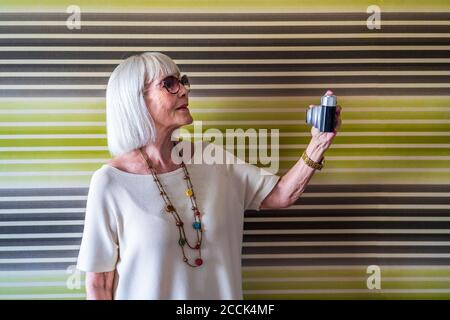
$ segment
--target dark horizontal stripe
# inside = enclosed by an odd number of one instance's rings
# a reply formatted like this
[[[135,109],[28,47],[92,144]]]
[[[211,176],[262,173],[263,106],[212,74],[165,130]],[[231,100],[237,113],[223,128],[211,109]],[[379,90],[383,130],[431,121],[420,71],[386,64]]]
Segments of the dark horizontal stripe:
[[[369,184],[347,185],[343,184],[327,185],[311,185],[311,184],[306,187],[305,193],[314,192],[359,192],[393,192],[394,194],[397,192],[425,192],[429,193],[438,192],[450,192],[450,184]]]
[[[27,209],[31,208],[35,209],[46,208],[44,209],[51,208],[85,208],[86,204],[86,200],[63,200],[59,201],[19,201],[21,202],[13,201],[5,201],[0,202],[0,209]]]
[[[405,26],[399,25],[383,25],[381,29],[369,30],[366,25],[354,26],[343,25],[339,26],[238,26],[144,26],[83,26],[79,29],[70,29],[64,26],[0,26],[0,34],[65,34],[68,36],[76,34],[154,34],[162,35],[167,34],[207,34],[211,35],[218,34],[280,34],[318,34],[327,33],[331,34],[350,33],[360,33],[364,35],[368,33],[374,34],[397,33],[448,33],[448,26],[444,25],[409,25]]]
[[[412,76],[408,75],[402,76],[398,75],[390,76],[378,76],[374,75],[368,76],[325,76],[278,76],[262,77],[258,76],[252,77],[190,77],[191,90],[195,90],[195,85],[221,85],[240,84],[247,85],[270,84],[309,84],[332,83],[337,84],[344,83],[350,83],[354,84],[358,83],[367,84],[388,83],[450,83],[450,76],[442,76],[438,75],[428,76]],[[85,77],[0,77],[0,85],[105,85],[109,82],[107,77],[90,77]]]
[[[0,259],[13,259],[34,258],[65,258],[78,257],[78,250],[57,250],[59,251],[52,250],[47,251],[12,251],[4,252],[0,251]]]
[[[0,239],[0,251],[2,246],[52,246],[73,245],[81,245],[81,238],[52,238],[50,239]]]
[[[227,52],[228,51],[217,52],[199,51],[195,52],[183,51],[175,52],[170,52],[160,51],[177,60],[194,60],[213,59],[217,60],[238,59],[307,59],[311,60],[320,59],[359,59],[378,58],[382,59],[403,58],[450,58],[450,50],[394,50],[390,51],[386,50],[341,51],[330,52],[328,51],[277,51],[273,51],[253,51]],[[99,52],[70,51],[66,52],[46,51],[9,51],[5,52],[0,52],[0,59],[89,59],[104,60],[115,59],[113,60],[123,59],[129,55],[125,52]],[[221,61],[216,62],[221,63]]]
[[[59,226],[61,225],[49,226],[42,226],[0,226],[0,234],[18,234],[25,233],[23,234],[33,233],[37,233],[35,234],[42,233],[83,233],[83,225],[65,225]]]
[[[322,96],[326,87],[317,89],[241,89],[192,90],[189,97],[213,97],[217,96],[221,97],[226,96],[240,97],[257,96],[261,97],[274,96],[284,97],[285,96]],[[419,94],[423,96],[435,96],[450,95],[450,88],[362,88],[339,88],[337,92],[341,95],[354,96],[360,96],[362,91],[367,95],[392,96],[408,96]],[[20,97],[24,98],[43,97],[105,97],[105,90],[45,90],[1,90],[0,97]]]
[[[25,188],[21,189],[7,188],[0,188],[0,197],[29,196],[87,196],[89,188]]]
[[[323,222],[244,222],[244,230],[295,230],[324,229],[331,229],[335,230],[344,229],[418,229],[424,230],[439,229],[450,229],[450,222],[446,221],[406,221],[408,222],[400,221],[360,221],[330,222],[325,221]]]
[[[296,201],[295,205],[335,205],[350,204],[354,205],[361,204],[361,205],[380,204],[384,205],[397,204],[413,205],[414,204],[432,204],[441,205],[450,204],[450,197],[377,197],[373,196],[365,197],[325,197],[315,198],[301,197]],[[27,209],[31,208],[36,209],[65,208],[85,208],[86,204],[85,200],[62,200],[40,201],[4,201],[0,202],[0,209]],[[420,212],[434,212],[436,209],[421,209]],[[304,212],[306,209],[299,208],[298,211]],[[362,209],[353,209],[349,208],[349,210],[357,210],[358,213]],[[292,215],[294,211],[290,210]]]
[[[300,205],[319,205],[350,204],[354,205],[361,204],[407,204],[405,205],[422,204],[424,205],[429,204],[450,204],[450,197],[379,197],[375,196],[363,197],[347,197],[339,198],[327,197],[313,198],[301,197],[297,200],[295,204]]]
[[[189,74],[189,72],[256,72],[311,71],[323,71],[325,75],[329,71],[450,71],[450,63],[359,63],[356,59],[354,63],[334,63],[320,64],[316,63],[308,64],[224,64],[217,63],[211,64],[194,64],[190,65],[184,64],[178,64],[182,72]],[[12,74],[16,72],[112,72],[117,64],[104,64],[100,65],[80,64],[66,64],[62,62],[56,65],[44,64],[0,64],[0,72],[8,72]]]
[[[317,266],[366,265],[383,265],[387,266],[392,265],[398,265],[407,266],[411,265],[415,266],[419,265],[426,266],[440,265],[445,266],[450,265],[450,259],[399,259],[395,258],[389,259],[375,258],[367,259],[355,258],[353,259],[243,259],[241,264],[245,267],[250,266]],[[58,270],[66,270],[69,267],[75,264],[73,263],[31,263],[23,264],[11,263],[9,264],[0,264],[0,271],[7,271]]]
[[[327,241],[335,242],[340,241],[351,241],[355,242],[366,241],[380,242],[399,241],[417,241],[421,242],[434,241],[450,241],[450,235],[446,234],[360,234],[350,233],[348,234],[286,234],[264,235],[244,235],[243,239],[244,243],[253,242],[257,242],[268,245],[272,242],[286,242],[287,245],[291,242],[304,242]],[[81,237],[75,238],[58,238],[36,239],[0,239],[0,247],[11,246],[52,246],[73,245],[77,246],[81,244]]]
[[[55,221],[78,220],[84,220],[85,216],[85,212],[79,213],[64,213],[46,213],[40,214],[42,213],[24,214],[4,214],[0,215],[0,222],[26,221]]]
[[[362,184],[355,185],[349,184],[341,184],[315,185],[311,184],[306,187],[304,194],[313,193],[323,193],[330,192],[337,193],[360,192],[391,192],[394,194],[397,192],[422,192],[426,193],[443,192],[450,192],[450,184],[369,184],[364,185]],[[15,188],[0,188],[0,197],[27,196],[87,196],[89,188]]]
[[[29,271],[50,270],[66,270],[71,266],[75,265],[75,263],[8,263],[6,264],[0,264],[0,271]]]
[[[450,217],[450,213],[448,209],[432,209],[395,209],[368,209],[364,210],[358,209],[331,209],[325,210],[306,210],[302,209],[296,210],[289,210],[251,211],[246,211],[245,218],[284,218],[307,217],[381,217],[441,217]],[[0,216],[0,221],[6,222],[11,221],[51,221],[80,220],[84,220],[85,212],[76,213],[64,212],[59,213],[44,213],[22,214],[5,214]]]
[[[165,13],[114,13],[92,12],[82,12],[81,19],[85,21],[331,21],[340,20],[344,21],[353,20],[357,20],[366,21],[370,14],[363,12],[335,12],[299,13],[295,12],[277,13],[242,13],[237,12],[229,13],[187,13],[183,12]],[[47,13],[43,12],[4,12],[0,14],[0,20],[9,21],[66,21],[71,14],[64,12],[51,12]],[[450,12],[382,12],[382,19],[387,21],[390,20],[450,20]]]
[[[363,234],[349,233],[347,234],[277,234],[267,235],[263,234],[257,235],[250,235],[246,234],[242,237],[244,242],[272,242],[295,241],[450,241],[450,234],[384,234],[380,233],[376,234]]]
[[[334,47],[345,46],[378,45],[450,45],[450,38],[446,37],[433,37],[427,38],[410,36],[401,38],[361,38],[363,37],[328,39],[277,39],[52,39],[48,38],[40,39],[0,39],[0,46],[9,46],[13,45],[18,46],[101,46],[122,47],[126,46],[167,47],[173,46],[178,47],[200,47],[223,46],[229,46],[233,47],[240,46],[326,46]]]
[[[242,253],[245,254],[342,254],[361,253],[400,254],[444,254],[450,252],[450,247],[438,246],[416,246],[418,247],[407,246],[331,246],[326,247],[244,247]],[[36,258],[57,258],[78,257],[78,250],[65,250],[33,251],[0,251],[0,259],[13,259]]]
[[[406,266],[411,265],[415,266],[419,265],[432,266],[446,266],[450,265],[450,258],[429,258],[425,259],[421,258],[332,258],[334,259],[326,258],[316,258],[312,259],[242,259],[242,266],[246,267],[249,266],[322,266],[331,266],[354,265],[399,265]]]
[[[298,246],[300,247],[291,246],[287,247],[283,246],[269,247],[244,247],[242,253],[245,254],[337,254],[356,253],[360,253],[401,254],[415,254],[450,253],[450,246]]]
[[[446,217],[450,217],[450,213],[448,209],[428,209],[430,208],[422,209],[387,209],[383,208],[375,209],[336,209],[332,208],[330,209],[312,210],[308,209],[288,210],[278,210],[246,211],[245,216],[248,217],[300,217],[360,217],[368,216],[385,217],[401,217],[405,216],[420,217],[437,216]]]
[[[325,221],[321,222],[244,222],[244,230],[295,230],[328,229],[332,230],[349,229],[399,229],[403,230],[412,229],[428,230],[439,229],[450,229],[450,222],[446,221],[385,221],[356,221],[334,222]],[[79,233],[83,232],[83,225],[62,225],[42,226],[38,225],[36,226],[4,226],[0,227],[0,234],[43,233]],[[414,235],[414,230],[409,232]]]

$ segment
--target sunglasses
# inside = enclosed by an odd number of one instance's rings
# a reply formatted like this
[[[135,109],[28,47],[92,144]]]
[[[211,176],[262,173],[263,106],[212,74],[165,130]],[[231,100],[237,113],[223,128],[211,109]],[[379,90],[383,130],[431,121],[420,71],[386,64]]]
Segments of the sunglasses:
[[[172,94],[176,94],[179,92],[180,88],[180,84],[182,84],[189,93],[190,89],[190,83],[188,78],[187,75],[183,75],[180,79],[174,76],[169,76],[163,79],[161,83],[162,83],[163,87],[166,88],[167,91]]]

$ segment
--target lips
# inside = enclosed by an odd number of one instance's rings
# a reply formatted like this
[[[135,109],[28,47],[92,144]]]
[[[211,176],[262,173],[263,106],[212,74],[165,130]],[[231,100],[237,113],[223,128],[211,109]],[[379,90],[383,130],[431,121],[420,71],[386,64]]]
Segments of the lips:
[[[176,110],[188,109],[188,104],[184,104],[176,108]]]

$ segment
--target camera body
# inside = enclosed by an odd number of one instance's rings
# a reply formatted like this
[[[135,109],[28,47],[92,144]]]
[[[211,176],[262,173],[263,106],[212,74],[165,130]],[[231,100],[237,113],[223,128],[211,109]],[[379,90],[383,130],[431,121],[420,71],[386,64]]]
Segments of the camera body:
[[[310,108],[306,111],[306,123],[311,125],[317,128],[321,132],[333,132],[335,128],[336,124],[336,106],[337,100],[336,96],[332,95],[325,95],[321,97],[321,105]]]

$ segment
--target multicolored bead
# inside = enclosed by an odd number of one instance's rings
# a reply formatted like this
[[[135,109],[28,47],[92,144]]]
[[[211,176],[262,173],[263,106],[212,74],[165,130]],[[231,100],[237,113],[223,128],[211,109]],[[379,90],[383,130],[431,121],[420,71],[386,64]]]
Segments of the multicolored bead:
[[[193,193],[192,189],[187,189],[185,192],[186,196],[191,197],[192,197]]]
[[[178,242],[180,246],[184,246],[186,244],[186,240],[182,238],[180,238]]]
[[[199,258],[195,260],[195,264],[198,266],[201,266],[203,264],[203,260],[200,258]]]
[[[193,224],[193,228],[198,230],[199,229],[201,228],[201,222],[194,222]]]

